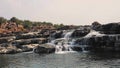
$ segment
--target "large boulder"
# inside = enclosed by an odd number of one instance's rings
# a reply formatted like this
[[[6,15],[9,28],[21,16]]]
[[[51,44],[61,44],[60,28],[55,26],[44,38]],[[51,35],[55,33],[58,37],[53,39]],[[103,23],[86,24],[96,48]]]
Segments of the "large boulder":
[[[86,35],[90,32],[90,29],[84,28],[85,27],[78,29],[73,32],[71,36],[72,37],[82,37]]]
[[[41,45],[40,45],[33,49],[35,50],[32,50],[36,53],[41,54],[50,53],[54,53],[55,51],[55,47],[51,45],[45,44]]]
[[[22,45],[21,49],[22,51],[23,52],[34,51],[32,50],[40,44],[29,44],[27,45]]]
[[[38,34],[42,35],[42,37],[46,38],[50,36],[50,34],[51,30],[46,29],[42,29],[44,30],[41,30]]]
[[[63,35],[63,31],[57,31],[53,33],[52,36],[53,38],[58,39],[56,38],[61,38]]]
[[[22,50],[15,47],[16,46],[9,45],[6,47],[0,47],[0,54],[13,54],[17,53],[22,52]]]
[[[110,24],[98,25],[93,25],[95,26],[91,29],[93,29],[97,31],[99,31],[104,34],[120,34],[120,29],[119,31],[120,27],[120,23],[108,23]]]
[[[101,24],[98,22],[96,21],[92,23],[91,27],[94,31],[95,30],[101,27]]]
[[[111,52],[116,51],[120,51],[120,35],[106,35],[102,36],[95,36],[83,38],[79,39],[75,41],[75,44],[80,45],[83,47],[86,45],[88,45],[90,47],[91,51],[95,51],[95,52],[99,51],[97,52],[102,51],[113,51]]]

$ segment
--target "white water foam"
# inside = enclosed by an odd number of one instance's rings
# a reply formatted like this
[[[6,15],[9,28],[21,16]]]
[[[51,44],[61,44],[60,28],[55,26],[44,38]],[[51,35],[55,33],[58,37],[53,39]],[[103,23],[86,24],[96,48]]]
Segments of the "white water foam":
[[[78,53],[75,51],[58,51],[60,52],[55,52],[55,54],[63,54],[74,53]]]
[[[72,31],[74,30],[70,31],[66,33],[65,34],[63,38],[61,38],[53,40],[49,43],[48,44],[54,45],[56,50],[55,53],[56,54],[60,54],[73,53],[77,51],[73,51],[71,47],[73,46],[73,47],[77,45],[74,45],[75,39],[70,40],[70,38],[72,34],[74,31]],[[90,32],[92,33],[88,34],[88,36],[90,36],[94,34],[95,33]],[[83,52],[87,52],[84,50],[84,47],[81,47]]]
[[[85,36],[86,37],[98,36],[104,36],[106,34],[102,34],[97,31],[93,30],[91,30],[90,33]]]

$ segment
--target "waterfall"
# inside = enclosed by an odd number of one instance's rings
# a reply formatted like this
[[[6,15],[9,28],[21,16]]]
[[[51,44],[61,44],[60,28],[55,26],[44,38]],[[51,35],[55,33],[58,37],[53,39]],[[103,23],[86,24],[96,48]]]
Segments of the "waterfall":
[[[69,31],[68,30],[65,34],[64,32],[64,37],[62,38],[60,38],[53,40],[52,41],[48,43],[48,44],[52,45],[51,44],[55,46],[56,50],[55,53],[59,53],[70,52],[72,51],[71,46],[72,43],[73,45],[73,41],[70,41],[70,38],[73,32],[73,30]]]
[[[103,36],[105,35],[98,32],[99,31],[91,30],[90,33],[89,33],[84,37],[88,37],[97,36]]]
[[[71,31],[66,33],[64,37],[65,38],[70,38],[70,37],[74,31],[74,30]]]
[[[71,50],[68,44],[60,43],[59,42],[57,46],[56,44],[56,52],[65,51],[70,51]]]
[[[51,41],[52,42],[48,43],[54,45],[56,50],[55,49],[55,53],[61,53],[59,54],[64,53],[68,52],[66,53],[70,52],[74,52],[77,50],[74,51],[73,48],[76,47],[79,49],[80,48],[81,48],[83,52],[86,52],[85,47],[87,46],[81,45],[76,45],[75,42],[77,38],[71,38],[71,36],[74,31],[75,30],[71,30],[71,31],[64,33],[64,37],[63,38],[59,38]],[[92,30],[91,33],[90,33],[85,37],[90,36],[94,33],[93,32]],[[94,32],[95,34],[95,31]],[[79,50],[79,51],[80,51],[81,50]]]

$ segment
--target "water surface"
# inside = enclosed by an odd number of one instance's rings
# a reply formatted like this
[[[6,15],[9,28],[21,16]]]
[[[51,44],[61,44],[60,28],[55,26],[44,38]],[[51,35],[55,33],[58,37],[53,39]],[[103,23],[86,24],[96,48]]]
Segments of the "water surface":
[[[41,55],[30,52],[31,53],[22,53],[14,54],[0,55],[0,68],[120,68],[120,56],[119,54],[109,53],[104,53],[106,54],[100,53],[102,54],[88,53],[90,52],[86,53],[81,52],[79,53],[75,52],[74,54],[72,51],[72,53],[54,54],[43,54]]]

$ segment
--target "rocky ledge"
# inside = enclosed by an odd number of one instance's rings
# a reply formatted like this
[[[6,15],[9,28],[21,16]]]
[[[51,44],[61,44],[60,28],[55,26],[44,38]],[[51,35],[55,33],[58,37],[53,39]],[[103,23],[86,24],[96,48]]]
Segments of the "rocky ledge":
[[[47,42],[48,40],[49,39],[42,37],[44,36],[40,36],[43,35],[38,33],[40,32],[30,32],[28,33],[22,34],[11,36],[5,37],[1,37],[0,40],[0,54],[12,54],[22,52],[32,51],[33,49],[34,48],[40,44],[43,44]]]
[[[107,51],[116,52],[120,51],[120,35],[106,35],[102,36],[95,36],[82,38],[75,41],[76,44],[81,45],[81,47],[82,47],[86,48],[87,46],[87,50],[88,49],[95,52],[103,52]]]
[[[54,53],[55,51],[55,47],[51,45],[45,44],[41,45],[40,45],[34,48],[34,52],[40,54],[44,54],[45,53],[49,54],[50,53]]]

